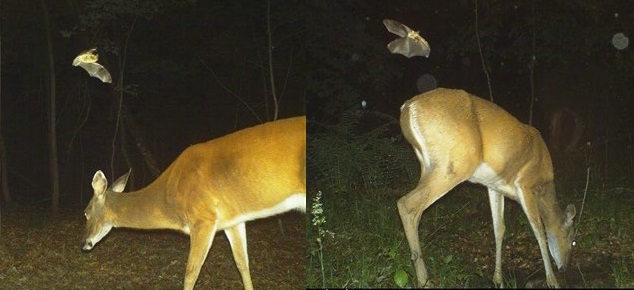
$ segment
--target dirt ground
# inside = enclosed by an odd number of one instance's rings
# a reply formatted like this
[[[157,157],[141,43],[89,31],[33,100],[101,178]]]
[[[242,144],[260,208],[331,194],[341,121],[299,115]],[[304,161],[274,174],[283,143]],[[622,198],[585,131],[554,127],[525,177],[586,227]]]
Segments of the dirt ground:
[[[146,231],[114,229],[90,252],[83,252],[81,248],[85,222],[82,208],[64,209],[55,219],[51,218],[47,208],[21,207],[2,209],[2,230],[0,238],[0,289],[182,289],[189,246],[189,237],[180,233],[169,231]],[[247,235],[251,275],[255,289],[304,289],[306,282],[305,256],[307,252],[305,215],[297,212],[290,213],[247,223]],[[196,285],[196,289],[243,289],[241,278],[233,260],[227,237],[222,232],[217,234]]]

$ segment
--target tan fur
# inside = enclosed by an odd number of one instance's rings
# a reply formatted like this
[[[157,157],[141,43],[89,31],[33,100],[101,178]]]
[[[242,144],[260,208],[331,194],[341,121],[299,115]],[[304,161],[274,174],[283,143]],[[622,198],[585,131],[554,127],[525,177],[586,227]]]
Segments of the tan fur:
[[[418,233],[418,225],[423,211],[461,182],[467,180],[488,186],[496,243],[496,266],[493,280],[497,285],[502,285],[501,268],[501,253],[504,230],[504,197],[517,201],[525,212],[538,242],[546,271],[547,283],[550,287],[559,287],[553,273],[548,254],[548,245],[559,267],[563,268],[568,264],[572,240],[572,219],[575,213],[574,205],[569,205],[564,214],[556,203],[553,181],[553,170],[550,155],[538,131],[520,122],[497,105],[462,91],[440,88],[417,96],[405,102],[401,109],[400,123],[403,135],[414,149],[421,164],[421,176],[418,186],[398,201],[398,208],[411,251],[420,287],[428,286],[428,274],[423,261]]]
[[[241,274],[245,289],[253,289],[249,272],[244,223],[253,219],[262,218],[294,209],[305,210],[306,182],[305,176],[306,136],[306,117],[302,116],[254,126],[207,142],[190,146],[151,184],[137,192],[121,193],[127,179],[127,174],[117,180],[109,190],[105,189],[107,182],[99,170],[92,181],[95,194],[86,209],[87,222],[84,249],[89,250],[111,230],[109,226],[145,229],[175,229],[190,235],[191,244],[185,278],[184,289],[193,289],[216,232],[224,229],[230,241],[235,261]]]

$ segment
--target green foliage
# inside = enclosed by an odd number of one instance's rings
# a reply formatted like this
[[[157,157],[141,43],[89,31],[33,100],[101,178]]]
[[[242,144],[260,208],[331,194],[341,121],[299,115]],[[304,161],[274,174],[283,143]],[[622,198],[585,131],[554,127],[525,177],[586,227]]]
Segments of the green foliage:
[[[318,247],[315,251],[311,251],[311,255],[318,255],[318,261],[320,265],[321,273],[322,287],[325,288],[326,284],[324,264],[324,253],[323,242],[326,237],[334,238],[335,234],[329,230],[324,227],[326,223],[326,218],[323,212],[323,206],[321,202],[322,193],[319,190],[313,199],[312,207],[311,205],[312,225],[317,229],[317,235],[315,239]]]
[[[407,285],[408,281],[408,276],[406,272],[404,270],[400,269],[396,271],[394,275],[394,281],[400,288],[404,288]]]
[[[322,125],[322,131],[308,136],[308,142],[307,159],[311,178],[320,186],[325,186],[330,192],[376,192],[388,188],[397,182],[402,181],[407,183],[415,181],[414,177],[419,166],[411,149],[403,140],[399,132],[393,122],[384,122],[373,128],[365,128],[368,115],[355,111],[345,111],[338,124],[332,125]]]
[[[622,257],[620,259],[611,264],[612,274],[614,278],[616,287],[619,288],[631,288],[634,284],[634,280],[633,276],[630,272],[631,264]]]
[[[91,0],[86,2],[81,8],[82,12],[79,17],[79,22],[76,28],[82,31],[95,31],[100,27],[111,24],[121,24],[121,20],[129,20],[130,17],[141,17],[146,19],[150,19],[156,14],[174,9],[181,8],[188,5],[195,5],[197,1],[193,0],[184,1],[182,0],[166,0],[158,1],[136,0]]]

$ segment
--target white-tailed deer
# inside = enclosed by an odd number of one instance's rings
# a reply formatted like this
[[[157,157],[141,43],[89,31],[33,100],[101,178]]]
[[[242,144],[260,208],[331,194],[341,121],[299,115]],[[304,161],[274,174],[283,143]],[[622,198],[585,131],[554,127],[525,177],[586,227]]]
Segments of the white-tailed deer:
[[[564,213],[556,202],[551,158],[545,144],[537,130],[520,122],[497,105],[469,94],[464,91],[439,88],[419,95],[405,102],[401,109],[400,123],[403,135],[412,146],[421,165],[421,176],[417,187],[399,200],[397,205],[412,255],[419,287],[427,286],[428,276],[422,256],[418,233],[418,226],[423,211],[461,182],[468,180],[488,187],[488,194],[491,208],[496,246],[496,262],[493,280],[495,284],[502,285],[501,266],[501,256],[504,227],[504,197],[517,201],[524,210],[538,243],[545,268],[547,284],[551,287],[559,287],[551,266],[548,249],[560,270],[565,269],[569,261],[574,234],[572,228],[575,206],[569,204]]]
[[[278,214],[294,209],[306,211],[306,179],[305,175],[306,135],[306,117],[302,116],[263,124],[242,130],[207,142],[190,146],[150,185],[135,192],[122,193],[130,173],[118,178],[109,189],[102,171],[97,171],[92,180],[94,195],[84,212],[87,220],[83,250],[90,250],[114,227],[121,227],[141,229],[171,229],[180,231],[190,236],[190,249],[184,281],[184,289],[193,289],[217,231],[224,230],[232,249],[234,259],[243,281],[245,289],[253,289],[248,262],[245,222]]]

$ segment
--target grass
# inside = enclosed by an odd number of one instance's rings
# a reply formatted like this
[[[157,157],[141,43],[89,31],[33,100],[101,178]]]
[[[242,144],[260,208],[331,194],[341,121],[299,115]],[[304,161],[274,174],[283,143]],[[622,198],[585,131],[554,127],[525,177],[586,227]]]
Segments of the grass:
[[[312,249],[308,259],[307,287],[348,288],[387,288],[400,287],[395,280],[395,272],[406,273],[406,282],[400,281],[400,285],[409,288],[415,285],[416,279],[407,244],[396,208],[396,201],[412,188],[387,190],[380,196],[375,193],[323,192],[323,213],[327,221],[323,226],[335,235],[323,238],[321,262]],[[493,287],[491,280],[495,264],[495,245],[489,206],[485,188],[464,183],[439,200],[423,213],[419,229],[423,256],[434,287]],[[615,185],[589,190],[581,219],[576,247],[573,253],[573,262],[565,274],[557,274],[561,284],[570,287],[634,287],[632,268],[634,264],[634,245],[631,241],[634,230],[634,190],[633,186]],[[506,231],[503,252],[503,274],[506,287],[514,288],[530,286],[545,287],[545,276],[538,246],[523,212],[517,203],[507,200],[505,209]],[[584,181],[558,185],[560,187],[576,189],[565,193],[559,188],[558,199],[562,207],[571,202],[576,205],[579,213],[583,193]],[[309,250],[317,247],[315,226],[308,226]],[[323,270],[318,266],[323,261]]]

